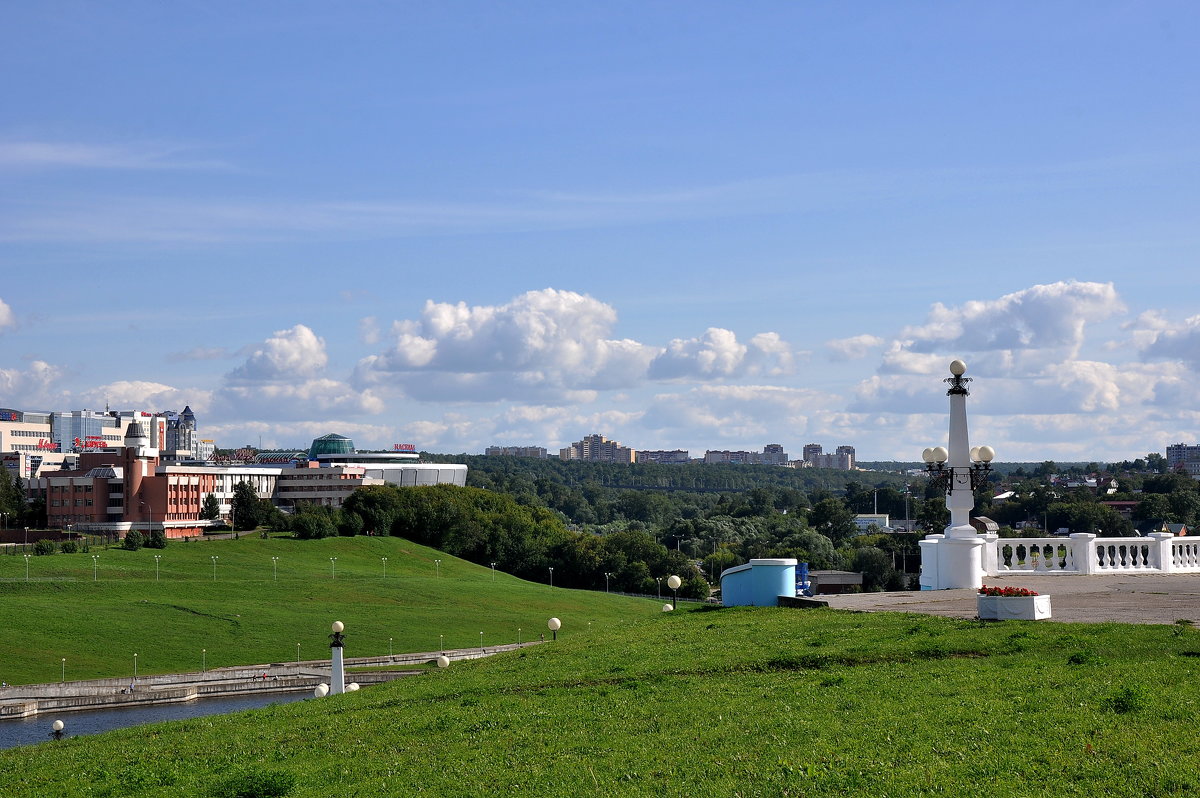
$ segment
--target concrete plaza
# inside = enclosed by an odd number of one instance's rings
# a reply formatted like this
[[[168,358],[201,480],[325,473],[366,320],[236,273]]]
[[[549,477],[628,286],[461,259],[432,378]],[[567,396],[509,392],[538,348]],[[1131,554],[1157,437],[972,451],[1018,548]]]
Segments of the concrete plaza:
[[[1023,587],[1052,597],[1052,620],[1063,622],[1172,624],[1179,620],[1188,620],[1200,626],[1200,574],[1122,574],[1089,576],[1012,574],[985,578],[986,585]],[[820,596],[833,608],[872,612],[883,611],[908,612],[969,619],[976,617],[976,591],[967,588],[935,591],[868,593]]]

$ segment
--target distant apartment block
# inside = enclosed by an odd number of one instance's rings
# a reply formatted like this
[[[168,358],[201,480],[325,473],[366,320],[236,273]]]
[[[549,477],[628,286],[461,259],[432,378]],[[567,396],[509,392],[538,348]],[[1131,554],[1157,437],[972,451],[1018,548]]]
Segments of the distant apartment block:
[[[611,441],[599,434],[592,434],[560,450],[560,460],[575,460],[599,462],[633,463],[637,461],[636,452],[632,449],[624,446],[616,441]]]
[[[548,458],[548,452],[546,448],[534,446],[498,446],[495,445],[485,448],[485,456],[502,456],[525,457],[544,459]]]
[[[1195,444],[1191,445],[1181,443],[1166,446],[1166,456],[1167,466],[1169,471],[1183,470],[1195,478],[1200,479],[1200,445]]]
[[[685,464],[690,462],[690,453],[686,450],[648,450],[644,451],[637,451],[636,456],[636,461],[640,463],[677,464]]]
[[[761,453],[759,452],[719,450],[707,450],[703,461],[707,464],[719,464],[723,463],[753,465],[775,465],[786,466],[788,461],[787,455],[781,444],[768,444]]]
[[[844,470],[853,470],[855,466],[855,447],[847,445],[838,446],[834,453],[824,455],[822,444],[809,443],[803,449],[803,467],[811,467]]]

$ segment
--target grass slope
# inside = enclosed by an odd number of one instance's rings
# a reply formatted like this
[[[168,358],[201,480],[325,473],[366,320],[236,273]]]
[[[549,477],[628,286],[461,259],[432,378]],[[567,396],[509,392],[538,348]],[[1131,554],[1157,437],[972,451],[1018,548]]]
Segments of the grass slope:
[[[593,592],[555,589],[521,580],[477,566],[396,537],[331,538],[315,541],[244,536],[239,540],[173,542],[164,550],[94,549],[88,554],[30,557],[30,581],[26,582],[24,557],[0,555],[0,627],[19,636],[20,644],[7,646],[0,664],[0,677],[12,684],[59,681],[63,656],[68,680],[130,675],[137,652],[139,675],[200,670],[204,648],[207,667],[294,661],[298,642],[302,659],[328,658],[328,625],[336,619],[347,623],[347,656],[386,655],[391,641],[393,652],[432,651],[441,647],[460,648],[478,646],[483,631],[485,645],[516,642],[519,627],[524,640],[535,639],[551,616],[570,617],[574,624],[620,625],[632,616],[659,613],[662,605]],[[278,557],[278,581],[273,578],[272,557]],[[155,577],[155,554],[161,555],[158,581]],[[94,582],[92,554],[100,556]]]
[[[1200,790],[1200,746],[1195,735],[1200,633],[1186,627],[967,622],[908,615],[743,608],[658,614],[625,627],[580,624],[568,616],[559,643],[468,663],[352,694],[227,716],[137,728],[0,753],[0,789],[5,795],[104,796],[338,795],[727,796],[1193,796]]]

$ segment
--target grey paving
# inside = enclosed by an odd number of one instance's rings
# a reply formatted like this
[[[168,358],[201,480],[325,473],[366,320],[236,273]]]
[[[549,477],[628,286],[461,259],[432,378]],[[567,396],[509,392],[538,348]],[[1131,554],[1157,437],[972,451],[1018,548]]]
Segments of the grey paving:
[[[1024,587],[1051,596],[1052,620],[1063,622],[1112,622],[1158,624],[1172,624],[1179,620],[1188,620],[1200,626],[1200,574],[1163,575],[1159,574],[1130,574],[1107,576],[1060,576],[1010,575],[985,579],[987,585]],[[822,596],[828,599],[830,607],[870,612],[887,611],[909,612],[959,618],[974,618],[976,614],[976,592],[972,590],[944,590],[938,591],[874,593]]]

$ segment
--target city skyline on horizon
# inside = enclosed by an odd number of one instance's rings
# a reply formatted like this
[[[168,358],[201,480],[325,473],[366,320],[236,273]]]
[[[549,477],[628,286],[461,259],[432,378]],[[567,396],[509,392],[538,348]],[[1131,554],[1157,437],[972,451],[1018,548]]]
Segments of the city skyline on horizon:
[[[217,3],[202,7],[26,7],[10,10],[0,64],[8,75],[0,136],[0,406],[24,409],[193,407],[208,438],[282,448],[333,431],[375,450],[403,441],[426,451],[479,453],[492,444],[560,447],[596,430],[641,449],[756,450],[765,444],[850,443],[866,461],[916,461],[924,447],[945,442],[948,362],[966,360],[972,444],[991,444],[1003,462],[1131,460],[1174,442],[1200,440],[1200,306],[1192,274],[1200,247],[1200,110],[1185,95],[1200,69],[1200,9],[1179,2],[1066,4],[1014,9],[872,2],[850,11],[767,2],[750,13],[718,3],[667,2],[628,9],[472,4],[456,7],[329,7],[316,2]]]

